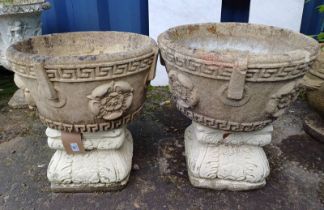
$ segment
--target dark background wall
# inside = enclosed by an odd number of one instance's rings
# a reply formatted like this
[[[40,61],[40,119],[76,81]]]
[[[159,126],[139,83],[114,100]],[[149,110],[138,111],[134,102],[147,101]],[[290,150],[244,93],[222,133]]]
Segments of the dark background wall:
[[[320,14],[318,11],[317,7],[322,4],[324,4],[324,0],[310,0],[305,3],[303,15],[301,28],[301,32],[306,34],[311,35],[317,34],[322,31],[324,31],[324,13]]]
[[[148,34],[148,4],[147,0],[48,0],[52,6],[52,8],[44,12],[42,16],[43,26],[43,34],[62,32],[100,30],[102,31],[106,30],[125,31],[133,32],[137,33]]]

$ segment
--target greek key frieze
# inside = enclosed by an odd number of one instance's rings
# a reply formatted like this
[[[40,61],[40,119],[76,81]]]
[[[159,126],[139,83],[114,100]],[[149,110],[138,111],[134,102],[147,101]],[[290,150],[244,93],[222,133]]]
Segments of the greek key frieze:
[[[182,55],[178,53],[171,53],[161,49],[161,56],[166,60],[167,64],[182,71],[184,71],[196,75],[204,77],[222,80],[230,80],[232,72],[234,67],[234,63],[216,62],[211,63],[203,60]],[[254,82],[269,81],[280,81],[294,78],[302,76],[309,70],[313,62],[306,63],[303,61],[298,61],[292,64],[282,67],[282,63],[281,65],[272,64],[272,65],[260,68],[249,67],[246,77],[246,81]]]
[[[154,54],[152,52],[151,54],[145,55],[140,58],[130,60],[121,62],[96,64],[83,64],[75,67],[67,68],[69,67],[51,66],[45,66],[45,69],[50,80],[50,81],[71,82],[91,81],[108,79],[122,77],[144,71],[148,70],[151,66],[153,62],[154,58]],[[23,76],[31,78],[36,78],[35,72],[32,66],[24,64],[15,63],[11,61],[13,71]]]
[[[191,110],[185,108],[178,104],[177,103],[177,108],[186,116],[190,119],[197,122],[201,124],[212,128],[224,130],[228,131],[243,132],[248,132],[257,130],[261,129],[267,125],[271,122],[271,120],[261,121],[258,122],[244,123],[233,122],[224,120],[219,120],[208,117],[191,111]]]
[[[71,124],[60,122],[54,121],[50,119],[48,119],[40,115],[40,120],[48,127],[53,128],[51,129],[62,130],[68,132],[80,132],[78,133],[88,132],[107,131],[113,129],[115,129],[127,124],[132,121],[138,117],[143,107],[144,106],[142,106],[134,112],[115,120],[107,121],[102,123],[86,124]]]

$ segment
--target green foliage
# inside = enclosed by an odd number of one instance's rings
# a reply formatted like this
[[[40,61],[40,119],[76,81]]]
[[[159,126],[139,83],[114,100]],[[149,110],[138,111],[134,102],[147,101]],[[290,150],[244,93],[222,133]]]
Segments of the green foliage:
[[[321,33],[317,35],[317,40],[320,42],[324,42],[324,32],[321,32]]]
[[[147,90],[149,91],[151,91],[155,88],[151,85],[148,85]]]
[[[312,35],[313,38],[315,38],[320,42],[324,42],[324,32],[322,32],[316,35]],[[316,8],[319,13],[324,13],[324,4],[320,4],[322,5],[318,5]],[[311,1],[313,0],[305,0],[305,4]],[[321,28],[323,29],[324,27],[324,23],[323,21]]]
[[[317,38],[319,42],[324,42],[324,32],[321,32],[321,33],[317,35]],[[317,8],[319,12],[320,13],[324,13],[324,4],[320,5],[317,7]],[[324,20],[321,27],[323,30],[324,26]]]
[[[324,4],[320,5],[315,8],[318,9],[319,13],[324,13]]]
[[[9,5],[7,4],[12,4],[13,2],[13,0],[0,0],[0,4]]]

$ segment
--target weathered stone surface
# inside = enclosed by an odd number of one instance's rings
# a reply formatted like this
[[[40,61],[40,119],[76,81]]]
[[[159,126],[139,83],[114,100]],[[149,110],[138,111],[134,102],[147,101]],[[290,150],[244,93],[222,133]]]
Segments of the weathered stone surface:
[[[39,13],[42,11],[50,8],[50,4],[44,0],[5,0],[0,3],[0,15],[19,15],[27,13]]]
[[[154,78],[156,61],[158,50],[156,43],[149,37],[137,34],[120,32],[80,32],[72,33],[38,36],[13,45],[7,50],[7,57],[14,72],[20,77],[36,103],[41,119],[48,127],[69,132],[89,132],[106,131],[120,127],[127,124],[139,116],[145,97],[145,92],[148,84]]]
[[[17,209],[108,209],[193,209],[257,209],[261,207],[265,210],[282,209],[324,209],[324,145],[308,136],[303,129],[303,118],[312,111],[306,102],[299,99],[290,107],[286,113],[275,121],[272,142],[264,148],[271,167],[271,173],[264,188],[257,190],[239,192],[219,191],[195,188],[189,182],[186,165],[183,132],[191,124],[190,120],[165,101],[171,100],[167,87],[150,87],[147,93],[147,99],[144,104],[143,115],[128,126],[134,140],[133,166],[138,165],[139,170],[132,170],[127,187],[120,191],[100,193],[52,193],[50,184],[46,178],[47,166],[54,152],[47,145],[47,138],[44,132],[46,128],[39,120],[34,111],[17,109],[10,111],[7,104],[10,96],[3,98],[4,92],[0,92],[0,133],[0,209],[8,210]],[[165,105],[160,106],[163,101]]]
[[[132,33],[120,32],[77,32],[33,37],[12,45],[7,51],[7,58],[13,71],[16,75],[16,80],[20,81],[26,93],[26,98],[31,102],[35,102],[41,121],[50,128],[47,133],[50,147],[58,150],[53,156],[49,166],[47,175],[53,191],[69,191],[73,192],[96,191],[105,191],[119,189],[126,185],[131,168],[132,144],[131,134],[125,130],[125,126],[138,117],[143,105],[147,88],[150,82],[154,77],[158,48],[154,40],[146,36]],[[85,140],[79,143],[85,147],[87,153],[70,155],[62,150],[61,136],[57,130],[82,134]],[[120,131],[120,136],[112,136]]]
[[[27,108],[28,106],[28,104],[26,100],[25,101],[25,97],[24,90],[22,89],[18,89],[12,97],[8,103],[8,105],[12,108],[19,109],[23,108]]]
[[[0,64],[4,67],[9,70],[11,69],[7,60],[6,55],[7,48],[12,44],[27,38],[33,36],[41,35],[41,11],[49,8],[49,4],[44,0],[8,0],[0,2]],[[28,106],[34,107],[34,102],[28,99],[24,99],[24,94],[22,94],[20,90],[19,93],[17,93],[13,96],[9,105],[13,108],[24,108]],[[19,88],[25,89],[22,80],[21,82],[16,83]],[[27,106],[26,103],[30,103]]]
[[[14,1],[7,3],[0,3],[0,26],[1,30],[0,35],[0,64],[6,68],[10,70],[11,69],[8,62],[6,58],[6,51],[9,46],[14,43],[33,36],[41,35],[41,11],[49,8],[44,5],[48,5],[45,0],[38,0],[36,1]]]
[[[226,189],[235,191],[238,190],[248,190],[263,187],[266,183],[265,179],[269,174],[270,170],[267,158],[261,146],[263,146],[270,143],[273,129],[271,124],[259,131],[231,133],[224,131],[206,127],[194,122],[185,130],[185,147],[189,178],[193,186],[221,190]]]
[[[161,34],[158,39],[161,55],[169,77],[170,89],[177,107],[182,113],[194,122],[186,131],[185,138],[188,170],[190,179],[194,186],[216,189],[243,190],[258,188],[264,185],[269,172],[268,162],[262,148],[256,145],[268,144],[271,139],[271,130],[262,135],[263,129],[275,119],[282,115],[291,103],[295,101],[302,88],[301,81],[305,73],[310,70],[319,52],[319,44],[311,38],[295,32],[273,27],[259,25],[239,23],[207,23],[180,26],[172,28]],[[256,133],[249,133],[253,131],[259,131]]]
[[[202,24],[179,26],[168,30],[160,35],[158,39],[162,57],[169,75],[171,92],[175,99],[178,109],[185,115],[194,121],[212,128],[237,132],[258,130],[270,123],[284,112],[289,105],[296,99],[301,88],[301,80],[305,73],[310,70],[319,52],[319,45],[314,39],[295,32],[277,28],[251,24],[232,23],[211,24]]]
[[[317,114],[311,114],[307,116],[304,121],[304,128],[306,133],[307,133],[314,138],[324,143],[324,121],[321,116],[320,116]]]
[[[99,132],[91,134],[84,134],[82,144],[83,142],[86,152],[81,154],[74,154],[70,155],[66,153],[63,147],[61,138],[61,131],[51,129],[47,128],[46,133],[48,137],[48,144],[51,149],[55,149],[57,150],[53,156],[48,167],[47,176],[51,184],[51,189],[56,192],[76,192],[99,191],[105,191],[121,189],[126,186],[132,166],[133,144],[133,140],[130,132],[125,127],[105,132]]]
[[[314,108],[323,118],[324,116],[324,44],[322,44],[321,47],[321,52],[315,64],[309,73],[306,74],[302,83],[306,86],[307,90],[306,94],[308,102],[309,102],[310,106]]]
[[[321,52],[316,62],[316,65],[314,65],[310,72],[306,74],[303,80],[303,84],[305,85],[306,89],[306,94],[309,105],[316,111],[319,115],[314,114],[307,116],[304,122],[304,128],[307,133],[318,140],[324,142],[324,44],[321,44]]]

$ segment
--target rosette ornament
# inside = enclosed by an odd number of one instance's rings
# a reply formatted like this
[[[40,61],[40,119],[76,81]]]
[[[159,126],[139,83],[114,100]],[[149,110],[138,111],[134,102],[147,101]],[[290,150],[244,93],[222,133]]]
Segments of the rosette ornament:
[[[172,91],[173,96],[178,104],[186,108],[191,108],[195,106],[198,102],[199,100],[197,94],[197,90],[190,79],[184,75],[180,73],[176,73],[176,72],[171,70],[169,73],[170,83],[171,93]]]
[[[90,99],[89,104],[89,108],[93,114],[95,114],[98,118],[102,118],[106,120],[114,120],[122,116],[124,112],[128,110],[132,103],[133,97],[133,88],[126,82],[123,81],[113,82],[99,86],[94,89],[90,95],[86,96]]]

